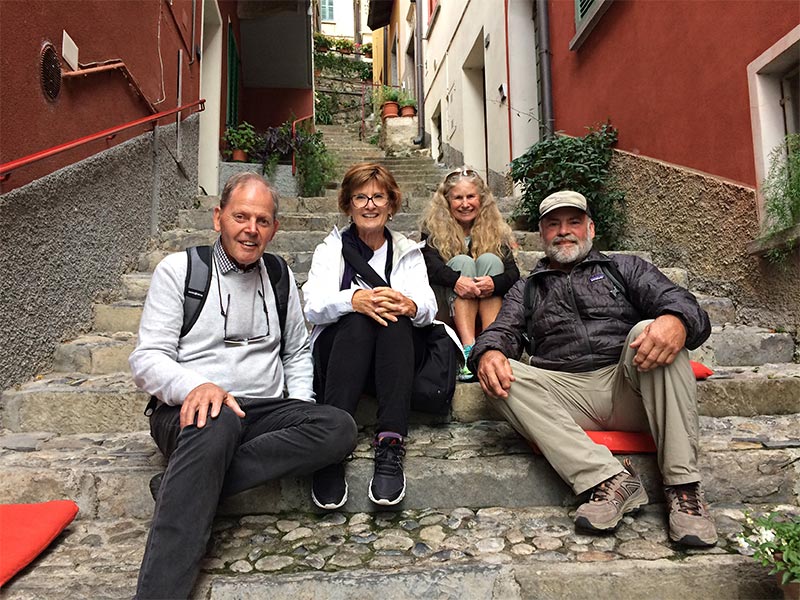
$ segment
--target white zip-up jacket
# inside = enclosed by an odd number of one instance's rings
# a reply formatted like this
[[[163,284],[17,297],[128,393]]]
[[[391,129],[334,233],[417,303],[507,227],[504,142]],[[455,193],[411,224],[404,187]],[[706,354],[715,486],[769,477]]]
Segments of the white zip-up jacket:
[[[311,337],[312,345],[325,327],[337,321],[343,316],[353,312],[352,297],[356,290],[352,288],[340,290],[341,279],[344,273],[341,233],[335,226],[333,230],[315,249],[307,281],[302,287],[305,317],[313,326]],[[392,270],[390,276],[391,287],[413,300],[417,307],[416,315],[411,319],[414,326],[423,327],[433,322],[437,309],[434,293],[429,284],[425,262],[421,252],[424,242],[416,243],[399,233],[391,231],[393,250]]]

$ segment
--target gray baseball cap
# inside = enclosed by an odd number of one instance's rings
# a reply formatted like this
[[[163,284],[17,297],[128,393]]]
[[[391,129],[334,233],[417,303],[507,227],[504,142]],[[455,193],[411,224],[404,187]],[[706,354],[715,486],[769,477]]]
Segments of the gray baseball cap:
[[[541,220],[545,215],[554,210],[565,207],[571,207],[579,209],[589,215],[591,214],[588,207],[586,198],[581,194],[577,192],[569,190],[562,190],[549,195],[539,204],[539,216]]]

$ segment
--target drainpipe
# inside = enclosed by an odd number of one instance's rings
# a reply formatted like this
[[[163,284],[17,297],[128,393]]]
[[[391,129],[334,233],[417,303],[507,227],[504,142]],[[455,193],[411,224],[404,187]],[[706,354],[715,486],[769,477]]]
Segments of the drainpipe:
[[[538,19],[537,40],[541,78],[542,116],[542,125],[544,137],[548,138],[554,136],[554,121],[551,74],[549,28],[549,13],[547,0],[536,0],[536,6]]]
[[[416,70],[416,79],[417,99],[418,109],[417,113],[418,121],[418,136],[412,140],[412,144],[424,147],[425,132],[424,87],[424,72],[423,57],[422,34],[422,9],[421,2],[417,0],[410,0],[416,7],[415,30],[415,49],[414,47]]]

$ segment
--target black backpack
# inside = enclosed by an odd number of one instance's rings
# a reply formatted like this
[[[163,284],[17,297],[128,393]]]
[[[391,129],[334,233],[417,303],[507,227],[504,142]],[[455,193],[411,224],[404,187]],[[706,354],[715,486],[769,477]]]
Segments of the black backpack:
[[[187,270],[184,288],[184,306],[183,323],[179,337],[184,337],[192,328],[196,322],[207,298],[211,280],[211,264],[213,253],[213,247],[208,246],[187,247]],[[281,333],[285,328],[289,291],[289,278],[287,262],[281,257],[270,253],[264,253],[262,258],[266,267],[275,298]],[[145,410],[145,415],[149,417],[156,408],[157,398],[151,397]],[[285,342],[282,334],[281,341],[281,356],[284,352]]]
[[[525,343],[525,348],[529,355],[533,357],[534,349],[533,322],[533,316],[538,298],[534,288],[536,278],[532,275],[527,278],[523,293],[523,302],[526,331],[523,335]],[[615,293],[621,293],[626,300],[630,303],[624,278],[613,260],[600,262],[600,267],[605,276],[611,281],[615,289]]]

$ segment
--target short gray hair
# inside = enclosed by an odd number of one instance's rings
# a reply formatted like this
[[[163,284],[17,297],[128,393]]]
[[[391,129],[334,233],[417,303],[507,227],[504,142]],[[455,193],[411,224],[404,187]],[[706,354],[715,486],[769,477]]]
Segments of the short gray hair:
[[[243,172],[232,175],[227,181],[220,197],[220,209],[224,209],[230,200],[231,196],[236,189],[252,182],[261,184],[267,189],[271,196],[274,208],[273,215],[274,220],[278,216],[279,204],[279,194],[277,190],[268,180],[258,173],[252,172]]]

